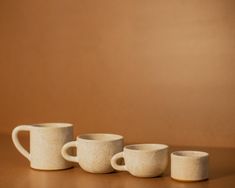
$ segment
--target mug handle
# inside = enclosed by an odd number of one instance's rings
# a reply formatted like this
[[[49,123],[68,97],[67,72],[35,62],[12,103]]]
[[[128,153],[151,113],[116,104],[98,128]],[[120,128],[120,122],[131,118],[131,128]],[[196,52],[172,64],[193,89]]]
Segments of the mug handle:
[[[67,143],[62,147],[61,152],[61,153],[64,159],[71,162],[78,162],[77,156],[73,156],[69,155],[67,151],[68,151],[69,148],[73,147],[77,147],[77,141],[72,141]]]
[[[127,171],[127,169],[125,165],[119,165],[118,166],[117,161],[122,158],[124,159],[123,152],[120,152],[116,154],[112,157],[111,162],[112,167],[116,170],[121,171]]]
[[[25,157],[30,161],[30,154],[20,143],[18,137],[18,133],[21,131],[28,131],[30,132],[32,126],[28,125],[20,125],[13,129],[12,134],[12,140],[17,150]]]

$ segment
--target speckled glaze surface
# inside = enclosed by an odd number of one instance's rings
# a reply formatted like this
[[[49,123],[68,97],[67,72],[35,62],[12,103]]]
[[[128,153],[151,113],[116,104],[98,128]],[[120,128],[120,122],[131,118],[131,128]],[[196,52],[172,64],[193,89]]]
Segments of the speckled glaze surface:
[[[197,151],[176,151],[171,154],[171,177],[176,180],[181,181],[200,181],[208,179],[208,166],[209,154],[205,152]]]
[[[74,165],[71,163],[63,159],[61,155],[61,149],[63,145],[67,142],[71,141],[73,138],[73,125],[68,123],[42,123],[44,124],[26,125],[21,125],[16,127],[12,132],[12,140],[18,151],[30,161],[30,166],[35,169],[42,170],[58,170],[70,168]],[[23,147],[20,143],[18,137],[18,133],[21,131],[30,131],[30,150],[29,152],[25,149]]]
[[[114,171],[114,170],[111,165],[110,161],[113,155],[123,150],[123,137],[119,135],[111,134],[96,133],[92,134],[87,134],[81,135],[76,139],[78,140],[74,141],[68,143],[64,145],[61,152],[63,157],[67,160],[73,162],[79,163],[80,167],[84,170],[93,173],[109,173]],[[76,147],[77,149],[77,156],[72,156],[67,153],[67,150],[71,147]]]
[[[162,175],[166,168],[168,163],[168,147],[167,145],[159,144],[137,144],[135,145],[129,145],[124,147],[124,151],[117,154],[112,157],[111,162],[113,168],[119,171],[127,171],[131,174],[138,177],[154,177]],[[117,164],[117,162],[120,158],[124,158],[125,164],[126,165],[121,165]]]

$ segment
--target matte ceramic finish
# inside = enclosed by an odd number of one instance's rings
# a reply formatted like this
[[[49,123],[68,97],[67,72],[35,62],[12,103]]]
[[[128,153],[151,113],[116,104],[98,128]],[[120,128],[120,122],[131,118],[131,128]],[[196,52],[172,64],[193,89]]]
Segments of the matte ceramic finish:
[[[171,154],[171,177],[174,179],[181,181],[199,181],[203,180],[208,179],[208,162],[209,154],[205,152],[197,151],[176,151]]]
[[[167,166],[168,160],[168,147],[167,145],[159,144],[137,144],[135,145],[129,145],[124,147],[124,151],[117,154],[112,157],[111,162],[113,168],[120,171],[127,171],[133,175],[139,177],[155,177],[163,174]],[[121,165],[117,164],[117,162],[120,158],[124,158],[125,164],[126,165]]]
[[[87,134],[81,135],[77,137],[77,141],[73,141],[68,143],[64,145],[61,152],[63,157],[67,160],[70,161],[79,163],[80,167],[84,170],[93,173],[108,173],[114,171],[114,170],[111,165],[110,161],[113,155],[123,150],[123,137],[119,135],[111,134],[107,134],[97,133],[95,134]],[[67,154],[67,150],[71,147],[76,147],[77,149],[77,156],[71,156]]]
[[[64,169],[72,167],[72,163],[69,162],[63,159],[61,155],[61,149],[63,145],[67,142],[71,141],[73,138],[73,125],[66,123],[43,123],[45,124],[29,125],[22,125],[18,126],[13,130],[12,135],[12,140],[18,151],[30,161],[30,166],[35,169],[46,170],[55,170]],[[21,131],[30,131],[30,152],[29,152],[23,148],[18,139],[18,133]]]

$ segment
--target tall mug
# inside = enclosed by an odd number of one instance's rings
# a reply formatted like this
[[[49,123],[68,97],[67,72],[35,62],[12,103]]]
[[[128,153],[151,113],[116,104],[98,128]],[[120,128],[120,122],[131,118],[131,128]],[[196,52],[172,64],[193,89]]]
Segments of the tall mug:
[[[42,170],[53,170],[66,169],[74,166],[69,162],[63,159],[61,155],[61,149],[64,144],[68,142],[73,140],[73,125],[69,123],[41,123],[43,124],[25,125],[21,125],[16,127],[12,132],[12,139],[15,146],[18,151],[25,157],[30,161],[31,168]],[[28,152],[20,143],[18,137],[18,133],[22,131],[29,131],[30,135],[30,151]]]

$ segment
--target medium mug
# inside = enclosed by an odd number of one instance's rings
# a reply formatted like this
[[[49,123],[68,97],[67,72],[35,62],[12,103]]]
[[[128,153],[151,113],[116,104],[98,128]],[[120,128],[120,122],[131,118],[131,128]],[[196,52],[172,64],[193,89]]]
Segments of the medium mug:
[[[114,170],[111,165],[110,161],[113,155],[123,150],[123,136],[112,134],[95,133],[93,134],[85,134],[78,136],[76,141],[73,141],[68,143],[64,145],[61,152],[63,157],[67,160],[73,162],[79,163],[80,167],[84,170],[93,173],[108,173],[114,171]],[[67,150],[72,147],[76,147],[77,149],[77,156],[72,156],[67,153]]]
[[[63,159],[61,155],[61,149],[63,145],[73,139],[73,125],[69,123],[41,123],[43,124],[25,125],[20,125],[13,129],[12,134],[12,139],[15,146],[20,153],[30,161],[31,168],[42,170],[53,170],[66,169],[72,167],[72,163],[69,162]],[[18,133],[22,131],[30,131],[30,151],[28,152],[20,143],[18,137]]]
[[[127,171],[134,176],[139,177],[154,177],[162,175],[165,170],[167,166],[168,160],[168,147],[167,145],[159,144],[137,144],[133,145],[129,145],[124,147],[124,151],[117,154],[112,157],[111,162],[113,168],[119,171]],[[121,158],[125,159],[124,160],[125,165],[121,165],[117,164],[117,161]]]

